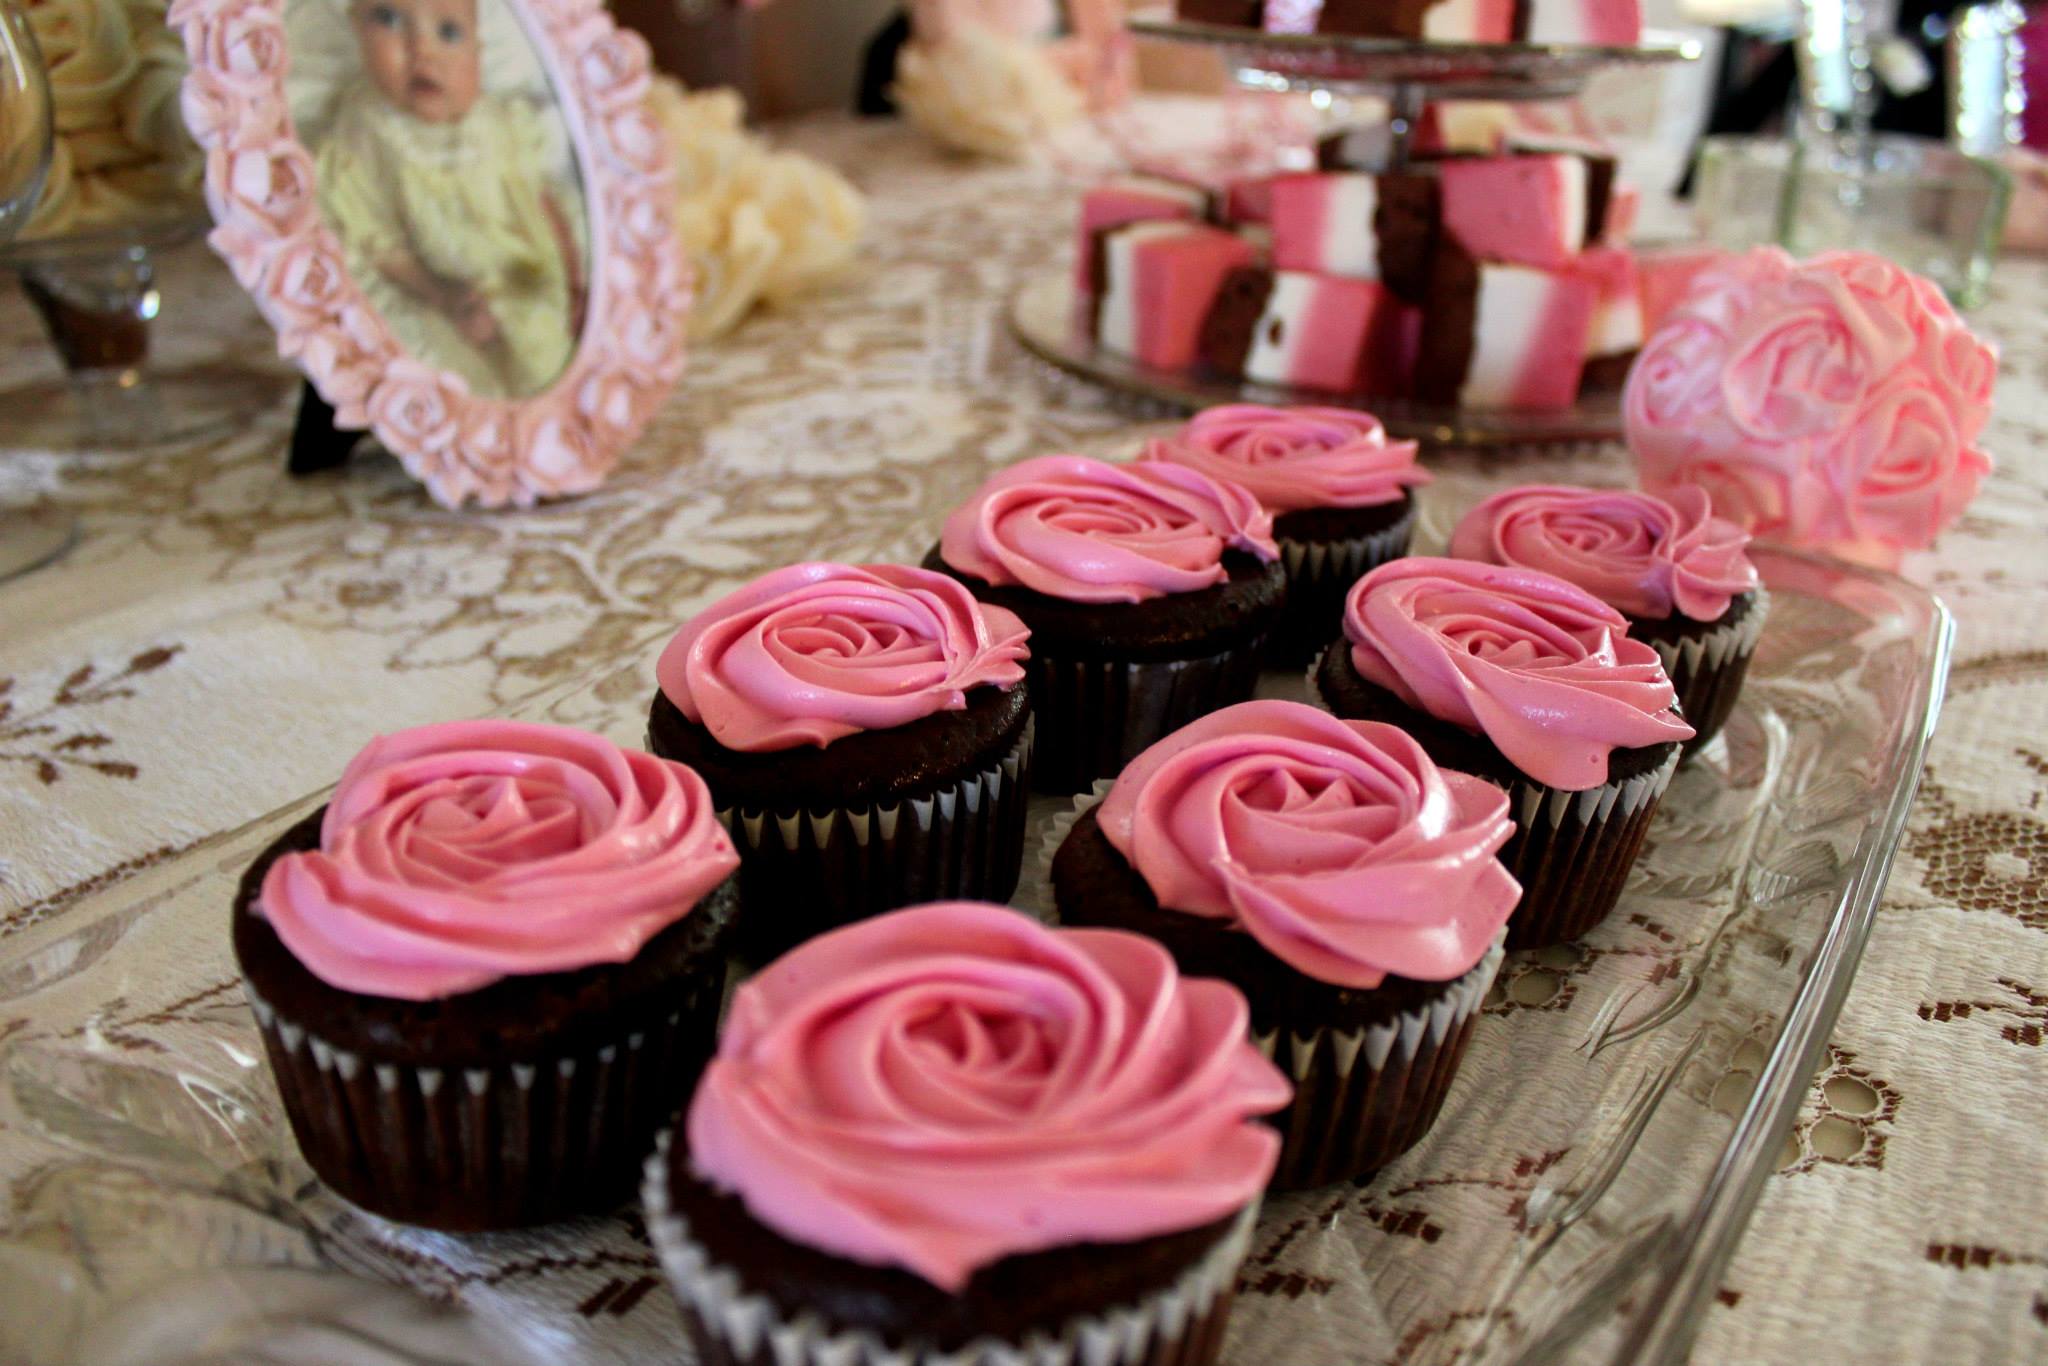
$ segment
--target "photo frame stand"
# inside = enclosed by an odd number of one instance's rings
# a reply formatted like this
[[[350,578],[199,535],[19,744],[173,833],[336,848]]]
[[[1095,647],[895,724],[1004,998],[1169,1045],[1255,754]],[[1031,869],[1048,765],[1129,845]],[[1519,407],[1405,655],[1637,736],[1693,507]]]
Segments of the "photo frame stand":
[[[347,462],[367,432],[337,427],[335,410],[309,380],[302,383],[288,454],[287,471],[294,477],[305,476],[341,466]]]

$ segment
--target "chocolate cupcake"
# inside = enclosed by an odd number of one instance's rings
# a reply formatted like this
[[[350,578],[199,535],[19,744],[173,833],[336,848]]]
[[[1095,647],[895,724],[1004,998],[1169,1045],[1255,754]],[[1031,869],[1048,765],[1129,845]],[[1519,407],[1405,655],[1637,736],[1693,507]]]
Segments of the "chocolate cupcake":
[[[1143,458],[1180,464],[1245,486],[1274,518],[1273,530],[1287,571],[1287,611],[1268,643],[1268,663],[1299,670],[1339,635],[1345,592],[1366,572],[1407,552],[1414,524],[1413,489],[1431,478],[1416,465],[1417,442],[1389,442],[1378,419],[1354,409],[1231,405],[1203,411],[1172,437],[1148,443]]]
[[[947,519],[942,540],[925,562],[958,578],[982,601],[1014,612],[1031,630],[1030,688],[1041,740],[1034,775],[1041,791],[1070,793],[1119,770],[1133,754],[1193,718],[1252,695],[1266,642],[1283,609],[1286,582],[1269,516],[1246,489],[1166,462],[1115,465],[1070,454],[1030,459],[998,473]]]
[[[1032,1362],[1055,1366],[1204,1366],[1217,1360],[1238,1267],[1279,1142],[1255,1117],[1287,1103],[1286,1080],[1245,1041],[1246,1003],[1228,984],[1180,978],[1164,949],[1132,934],[1052,930],[1004,907],[954,902],[880,916],[805,944],[738,989],[719,1048],[682,1123],[647,1163],[647,1222],[699,1360],[709,1366]]]
[[[1449,549],[1453,556],[1545,570],[1581,587],[1627,616],[1631,636],[1653,646],[1675,687],[1682,712],[1697,733],[1683,748],[1689,757],[1721,730],[1737,700],[1768,615],[1769,597],[1745,551],[1751,536],[1736,524],[1713,516],[1708,492],[1698,486],[1679,486],[1663,497],[1642,492],[1530,485],[1491,496],[1467,514],[1453,534]]]
[[[1083,812],[1052,858],[1052,882],[1061,921],[1140,932],[1166,945],[1184,974],[1221,976],[1246,993],[1255,1043],[1292,1075],[1296,1098],[1273,1122],[1285,1137],[1274,1187],[1306,1187],[1366,1176],[1413,1146],[1435,1122],[1480,1006],[1503,959],[1502,932],[1520,890],[1495,855],[1513,833],[1504,793],[1483,780],[1439,769],[1414,740],[1390,725],[1345,721],[1300,703],[1255,700],[1201,718],[1137,757],[1098,805]]]
[[[393,1220],[447,1230],[504,1229],[609,1210],[632,1191],[632,1171],[711,1053],[726,972],[726,940],[737,909],[736,856],[701,781],[687,769],[565,727],[478,721],[424,727],[375,740],[349,764],[328,806],[269,846],[243,877],[232,916],[233,946],[291,1127],[307,1163],[333,1190],[360,1207]]]
[[[1016,886],[1022,857],[1035,724],[1023,674],[1029,632],[1011,611],[978,603],[962,585],[941,573],[901,566],[810,563],[776,570],[704,609],[682,628],[659,657],[648,747],[701,773],[741,855],[742,942],[748,956],[761,962],[816,934],[905,904],[956,897],[1007,899]]]
[[[1677,711],[1673,687],[1652,647],[1628,637],[1626,619],[1584,590],[1540,571],[1451,559],[1409,557],[1369,573],[1347,598],[1344,640],[1331,645],[1310,675],[1323,703],[1340,717],[1391,722],[1407,731],[1443,766],[1485,778],[1508,790],[1516,832],[1500,856],[1524,891],[1509,927],[1509,948],[1537,947],[1579,938],[1612,913],[1691,728]]]

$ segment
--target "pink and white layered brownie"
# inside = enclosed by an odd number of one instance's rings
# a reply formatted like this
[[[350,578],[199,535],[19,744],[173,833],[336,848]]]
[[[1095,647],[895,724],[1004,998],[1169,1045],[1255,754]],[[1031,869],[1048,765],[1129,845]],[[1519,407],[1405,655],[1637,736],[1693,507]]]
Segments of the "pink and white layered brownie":
[[[1541,44],[1611,46],[1637,46],[1642,40],[1643,21],[1641,0],[1532,0],[1525,41]]]
[[[1585,159],[1572,153],[1447,160],[1440,165],[1443,225],[1448,236],[1475,258],[1559,270],[1568,268],[1589,241],[1589,168]]]
[[[1261,383],[1342,393],[1388,393],[1399,383],[1399,329],[1404,306],[1381,283],[1308,273],[1246,268],[1232,272],[1211,311],[1203,332],[1201,352],[1205,364],[1216,372]]]
[[[1168,220],[1136,223],[1102,233],[1096,239],[1097,272],[1102,283],[1093,312],[1095,340],[1104,350],[1158,368],[1176,370],[1189,368],[1197,357],[1202,328],[1226,277],[1236,268],[1255,264],[1254,246],[1235,233],[1208,225]]]
[[[1592,278],[1575,270],[1551,271],[1520,265],[1478,261],[1448,242],[1438,254],[1423,315],[1412,389],[1422,402],[1480,409],[1560,410],[1572,406],[1578,394],[1599,290]]]
[[[1435,242],[1439,212],[1436,176],[1414,172],[1377,175],[1344,171],[1281,176],[1272,181],[1272,262],[1275,269],[1381,281],[1403,299],[1418,300],[1427,281],[1427,264]]]
[[[1596,140],[1517,132],[1508,134],[1503,143],[1504,154],[1511,156],[1565,155],[1578,158],[1585,165],[1585,242],[1589,244],[1606,240],[1612,230],[1611,218],[1615,201],[1618,161],[1612,149]]]
[[[1640,191],[1636,186],[1617,180],[1612,188],[1601,239],[1606,245],[1625,246],[1634,235],[1640,218],[1642,200]]]
[[[1411,147],[1414,155],[1432,157],[1497,155],[1515,124],[1515,113],[1511,105],[1497,101],[1434,101],[1426,104],[1416,126]]]
[[[1524,18],[1519,0],[1441,0],[1422,11],[1420,37],[1428,41],[1472,43],[1505,43],[1519,40]]]
[[[1673,248],[1638,254],[1638,264],[1645,333],[1654,333],[1666,318],[1685,299],[1697,277],[1726,255],[1721,249],[1709,246]]]
[[[1587,341],[1587,360],[1581,386],[1588,391],[1619,392],[1645,335],[1640,277],[1634,253],[1624,247],[1590,247],[1580,258],[1576,269],[1594,282],[1597,293]]]
[[[1222,218],[1225,223],[1234,226],[1270,224],[1272,214],[1272,185],[1276,177],[1266,175],[1238,179],[1226,182],[1221,195]]]
[[[1200,220],[1209,216],[1211,194],[1199,185],[1156,176],[1133,174],[1110,179],[1087,191],[1082,200],[1077,257],[1077,287],[1085,294],[1095,294],[1100,282],[1095,278],[1096,240],[1100,233],[1135,222],[1163,220]]]

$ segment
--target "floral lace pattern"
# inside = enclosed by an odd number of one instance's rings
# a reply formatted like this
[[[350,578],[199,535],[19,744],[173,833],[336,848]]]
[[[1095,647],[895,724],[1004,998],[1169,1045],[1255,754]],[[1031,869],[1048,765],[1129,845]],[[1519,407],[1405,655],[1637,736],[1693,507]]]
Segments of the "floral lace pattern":
[[[247,1010],[216,946],[139,923],[61,937],[106,886],[148,891],[181,851],[320,787],[372,732],[503,708],[600,672],[549,704],[550,719],[606,726],[644,712],[659,644],[688,612],[741,580],[802,556],[859,561],[922,556],[945,514],[997,466],[1050,449],[1129,456],[1139,435],[1100,393],[1069,383],[1046,384],[1001,334],[1006,293],[1067,239],[1059,174],[1043,166],[962,168],[901,129],[827,119],[784,140],[847,170],[871,199],[871,261],[849,285],[755,318],[712,350],[596,494],[503,517],[447,513],[382,456],[303,482],[278,471],[290,412],[275,408],[227,439],[141,458],[12,450],[0,462],[0,503],[47,493],[85,519],[85,541],[57,566],[0,586],[0,670],[16,720],[49,703],[87,662],[96,688],[151,651],[177,651],[66,716],[66,731],[109,738],[67,753],[136,766],[133,778],[68,767],[50,784],[32,760],[0,767],[0,1237],[58,1228],[81,1207],[105,1213],[85,1235],[174,1249],[204,1227],[284,1269],[341,1269],[400,1282],[509,1325],[618,1349],[675,1340],[675,1312],[635,1219],[598,1220],[587,1233],[419,1238],[349,1212],[309,1183],[260,1079],[209,1040],[253,1041]],[[1908,574],[1942,594],[1959,617],[1958,665],[1928,775],[1856,986],[1786,1154],[1703,1322],[1694,1361],[1745,1362],[1831,1355],[1989,1362],[2048,1353],[2047,1204],[2039,1183],[1982,1181],[1985,1117],[1995,1115],[2015,1171],[2040,1166],[2048,1106],[2037,1081],[2048,944],[2048,643],[2033,539],[2048,515],[2048,419],[2038,398],[2048,360],[2047,268],[2010,260],[1974,324],[2000,341],[2007,369],[1986,443],[2000,458],[1975,506]],[[1433,1145],[1365,1187],[1290,1198],[1265,1219],[1241,1285],[1240,1334],[1310,1322],[1345,1331],[1371,1362],[1447,1362],[1485,1326],[1488,1304],[1449,1302],[1397,1327],[1340,1313],[1360,1295],[1391,1295],[1501,1237],[1540,1236],[1596,1167],[1598,1152],[1490,1135],[1473,1118],[1486,1090],[1460,1082]],[[1514,957],[1477,1027],[1466,1079],[1517,1067],[1562,1073],[1616,999],[1634,1013],[1674,999],[1701,954],[1740,971],[1767,970],[1791,949],[1763,917],[1719,941],[1686,907],[1727,893],[1715,811],[1686,803],[1682,787],[1665,804],[1699,824],[1660,820],[1626,913],[1585,945]],[[166,341],[283,377],[265,329],[204,254],[183,253],[166,267]],[[1513,461],[1430,458],[1443,476],[1422,501],[1439,535],[1484,491],[1520,481],[1620,483],[1627,468],[1615,450],[1574,450]],[[1670,1101],[1676,1119],[1721,1125],[1759,1046],[1747,1025],[1704,1034]],[[1860,656],[1788,610],[1784,627],[1818,641],[1787,685],[1901,667],[1894,656]],[[0,305],[0,369],[17,376],[44,361],[31,315]],[[45,1342],[60,1343],[105,1302],[61,1294],[23,1269],[15,1283],[52,1304]],[[1794,897],[1840,853],[1806,842],[1752,892]],[[62,1031],[37,1023],[69,982],[80,1001]],[[122,1172],[142,1153],[187,1175],[148,1182]],[[123,960],[152,966],[111,991],[95,973]],[[19,950],[54,942],[70,952],[25,966]],[[164,1059],[210,1057],[181,1086]],[[450,1329],[389,1316],[391,1334]],[[1771,694],[1791,715],[1807,702],[1789,685]],[[83,1138],[71,1127],[81,1112],[105,1117]],[[492,1355],[441,1343],[447,1359]]]

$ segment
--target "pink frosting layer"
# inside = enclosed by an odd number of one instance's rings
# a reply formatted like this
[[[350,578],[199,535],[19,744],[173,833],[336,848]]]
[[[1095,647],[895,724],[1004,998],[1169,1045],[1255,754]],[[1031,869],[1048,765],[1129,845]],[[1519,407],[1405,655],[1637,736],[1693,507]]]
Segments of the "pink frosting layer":
[[[739,862],[699,776],[682,765],[618,747],[599,736],[565,727],[503,721],[467,721],[426,726],[375,739],[347,767],[324,815],[320,850],[283,856],[271,866],[260,890],[259,908],[289,949],[320,979],[342,990],[409,1000],[430,1000],[474,990],[509,976],[544,974],[626,961],[731,874]]]
[[[856,732],[895,728],[942,710],[964,709],[967,689],[988,683],[1008,689],[1022,680],[1028,630],[1015,615],[1002,607],[980,604],[960,582],[937,572],[892,565],[853,566],[809,562],[771,572],[698,613],[673,638],[656,663],[659,687],[686,717],[705,726],[719,743],[734,750],[771,751],[807,744],[823,747]]]
[[[1482,779],[1440,770],[1409,735],[1389,724],[1343,720],[1299,703],[1254,700],[1205,716],[1141,753],[1121,774],[1099,811],[1103,833],[1143,877],[1162,906],[1185,913],[1233,920],[1276,956],[1311,977],[1345,987],[1376,988],[1388,974],[1440,982],[1463,975],[1480,960],[1518,902],[1522,890],[1495,856],[1513,832],[1505,792]]]
[[[1083,1242],[1121,1243],[1201,1226],[1245,1207],[1264,1187],[1278,1154],[1278,1133],[1251,1118],[1287,1104],[1290,1085],[1247,1041],[1248,1006],[1226,982],[1180,978],[1168,953],[1147,938],[1115,931],[1050,929],[1006,907],[949,902],[882,915],[807,942],[741,987],[686,1119],[691,1161],[699,1177],[740,1197],[753,1216],[793,1241],[863,1263],[906,1268],[948,1292],[963,1289],[976,1269],[1008,1256]]]
[[[1815,547],[1872,563],[1894,567],[1906,551],[1929,546],[1972,500],[1992,461],[1978,444],[1990,412],[1998,352],[1970,331],[1933,284],[1868,253],[1835,251],[1800,263],[1776,248],[1759,248],[1708,267],[1645,345],[1624,392],[1625,424],[1644,487],[1659,494],[1689,483],[1709,489],[1716,512],[1768,539]]]
[[[1691,738],[1695,731],[1672,711],[1676,693],[1653,647],[1627,638],[1625,618],[1584,590],[1543,571],[1453,559],[1410,557],[1385,564],[1359,580],[1347,598],[1343,625],[1360,675],[1436,718],[1485,734],[1510,762],[1534,780],[1562,790],[1587,790],[1606,783],[1611,751]]]
[[[1076,455],[1050,455],[1024,461],[995,474],[945,522],[939,553],[949,566],[998,586],[1020,585],[1047,595],[1080,602],[1139,602],[1170,594],[1195,591],[1227,581],[1223,552],[1234,548],[1268,562],[1278,558],[1271,517],[1249,490],[1184,466],[1162,463],[1118,465]]]
[[[1665,497],[1633,491],[1531,485],[1496,493],[1472,509],[1455,529],[1448,548],[1454,557],[1543,570],[1575,583],[1624,613],[1655,620],[1680,615],[1699,621],[1714,621],[1726,612],[1734,598],[1759,586],[1759,575],[1745,552],[1751,537],[1737,525],[1713,516],[1709,494],[1699,486],[1677,486]]]
[[[1312,508],[1379,506],[1399,500],[1407,489],[1429,482],[1430,476],[1416,465],[1416,442],[1389,442],[1378,419],[1360,411],[1322,407],[1275,408],[1256,405],[1228,405],[1202,411],[1172,438],[1147,443],[1144,459],[1171,461],[1244,486],[1272,513]]]

